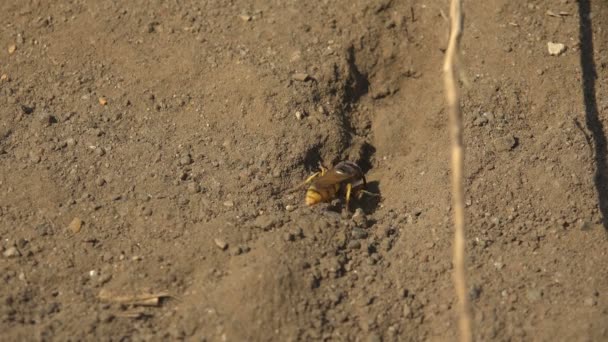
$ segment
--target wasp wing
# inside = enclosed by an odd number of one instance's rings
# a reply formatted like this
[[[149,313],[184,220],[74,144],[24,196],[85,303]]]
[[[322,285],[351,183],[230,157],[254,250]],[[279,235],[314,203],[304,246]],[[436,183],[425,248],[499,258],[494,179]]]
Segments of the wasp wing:
[[[343,173],[333,169],[313,180],[312,185],[319,188],[334,186],[335,185],[354,178],[353,174]]]

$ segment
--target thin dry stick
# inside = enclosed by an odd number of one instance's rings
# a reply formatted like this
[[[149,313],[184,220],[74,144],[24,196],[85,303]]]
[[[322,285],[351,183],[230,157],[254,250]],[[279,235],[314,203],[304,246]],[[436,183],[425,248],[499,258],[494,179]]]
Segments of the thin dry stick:
[[[454,284],[458,299],[458,305],[460,341],[465,342],[472,342],[471,322],[469,304],[467,293],[465,267],[464,186],[463,178],[464,164],[464,151],[462,131],[462,115],[459,100],[460,96],[457,81],[457,59],[459,52],[459,46],[462,30],[463,21],[462,10],[462,0],[451,0],[450,11],[450,37],[444,64],[444,73],[445,91],[448,109],[452,150],[452,192],[454,212],[454,248],[453,253],[454,275]]]

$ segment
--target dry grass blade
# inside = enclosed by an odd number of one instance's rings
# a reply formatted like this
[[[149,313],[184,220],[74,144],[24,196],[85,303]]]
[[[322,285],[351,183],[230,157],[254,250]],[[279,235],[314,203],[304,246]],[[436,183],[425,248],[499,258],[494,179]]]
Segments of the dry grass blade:
[[[464,185],[463,179],[464,165],[464,153],[462,115],[460,107],[460,97],[457,79],[458,71],[457,66],[459,51],[459,47],[463,24],[462,5],[462,0],[452,0],[450,7],[450,36],[444,64],[444,71],[445,93],[448,107],[452,156],[452,195],[454,211],[454,248],[453,253],[454,275],[454,283],[458,299],[458,306],[460,341],[465,342],[472,341],[471,321],[469,303],[466,289],[465,258]]]

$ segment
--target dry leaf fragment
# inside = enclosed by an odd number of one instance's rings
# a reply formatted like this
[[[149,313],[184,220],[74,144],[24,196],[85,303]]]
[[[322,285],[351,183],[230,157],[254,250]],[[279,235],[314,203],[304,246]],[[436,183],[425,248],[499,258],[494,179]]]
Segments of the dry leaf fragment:
[[[560,18],[564,16],[568,16],[569,14],[570,13],[563,11],[558,12],[560,13],[556,13],[550,10],[547,10],[546,13],[549,16],[556,17]]]
[[[134,309],[116,313],[114,314],[116,317],[125,318],[129,318],[138,319],[143,318],[150,315],[146,315],[145,309]]]
[[[113,293],[105,289],[101,289],[98,295],[98,298],[103,301],[111,302],[121,304],[127,304],[141,306],[158,306],[160,303],[160,299],[163,298],[170,297],[168,292],[149,293],[131,294],[121,294]]]

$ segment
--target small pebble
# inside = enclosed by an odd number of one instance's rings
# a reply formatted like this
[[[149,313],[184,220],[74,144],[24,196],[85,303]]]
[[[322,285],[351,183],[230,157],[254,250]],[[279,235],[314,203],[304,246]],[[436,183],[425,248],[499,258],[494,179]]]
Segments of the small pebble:
[[[478,285],[473,285],[470,290],[469,292],[469,296],[471,300],[475,300],[479,299],[480,296],[482,291],[481,287]]]
[[[488,123],[488,118],[484,116],[479,116],[473,121],[473,125],[481,127]]]
[[[295,112],[295,116],[297,120],[302,120],[304,116],[304,114],[300,111],[299,110]]]
[[[12,44],[8,46],[8,52],[9,54],[13,54],[16,50],[17,48],[16,44]]]
[[[5,258],[12,258],[21,256],[21,254],[18,249],[14,246],[12,246],[5,250],[3,254]]]
[[[597,304],[597,300],[595,298],[589,297],[584,300],[584,304],[587,306],[595,306]]]
[[[272,229],[276,224],[276,222],[274,218],[270,216],[266,215],[260,215],[254,220],[253,225],[262,229],[265,231]]]
[[[108,323],[112,322],[115,318],[115,315],[111,312],[103,311],[105,312],[101,312],[99,316],[99,320],[104,323]]]
[[[194,182],[189,184],[187,188],[189,192],[193,194],[198,193],[201,191],[201,186],[197,183]]]
[[[244,15],[239,15],[239,18],[244,21],[247,22],[252,20],[253,19],[252,16],[243,14]]]
[[[66,141],[67,146],[69,146],[70,147],[75,145],[76,144],[76,140],[73,138],[68,138]]]
[[[35,109],[33,106],[31,106],[21,105],[21,109],[23,113],[28,115],[33,113]]]
[[[142,213],[143,213],[144,216],[151,216],[153,212],[151,208],[147,207],[145,208],[144,208]]]
[[[222,250],[226,250],[228,247],[228,245],[224,240],[217,238],[214,240],[215,245]]]
[[[97,186],[102,186],[106,184],[106,180],[104,178],[100,177],[98,177],[95,182]]]
[[[382,339],[379,334],[372,332],[368,337],[367,341],[370,342],[382,342]]]
[[[548,51],[551,56],[558,56],[562,54],[566,50],[566,46],[564,44],[560,43],[558,43],[548,42],[547,45]]]
[[[287,211],[291,212],[295,210],[296,208],[296,206],[292,205],[286,205],[285,208]]]
[[[592,227],[591,223],[587,221],[580,219],[578,220],[577,221],[577,227],[581,230],[586,231],[591,229]]]
[[[98,278],[98,282],[102,285],[105,284],[111,280],[112,276],[111,274],[107,273],[104,274]]]
[[[340,231],[335,235],[335,239],[337,243],[337,244],[340,248],[344,246],[346,243],[347,237],[345,233],[341,231]]]
[[[38,154],[33,152],[31,153],[30,154],[30,161],[34,163],[39,163],[41,160],[41,156]]]
[[[309,75],[305,73],[294,73],[291,78],[297,81],[304,82],[308,80],[309,79]]]
[[[302,238],[304,236],[303,229],[299,227],[297,227],[290,230],[290,233],[294,235],[294,237]]]
[[[542,298],[543,294],[542,290],[534,288],[530,289],[529,288],[526,292],[526,297],[530,302],[534,302],[538,301]]]
[[[285,241],[293,241],[295,240],[295,236],[292,232],[288,232],[284,234],[283,237]]]
[[[38,118],[39,122],[45,127],[49,126],[55,123],[57,123],[57,119],[52,115],[46,112],[42,112]]]
[[[230,253],[231,255],[236,256],[240,255],[244,251],[242,251],[241,247],[237,246],[232,248],[231,247]]]
[[[403,316],[406,318],[411,318],[412,316],[412,311],[410,307],[406,302],[403,307]]]
[[[193,160],[190,154],[185,154],[180,157],[179,164],[182,166],[189,165],[193,163]]]
[[[77,217],[73,219],[68,226],[69,229],[75,234],[79,232],[80,232],[81,228],[82,228],[83,222],[80,218]]]
[[[100,97],[98,101],[99,101],[99,104],[103,106],[107,105],[108,102],[106,98],[104,97]]]
[[[100,157],[104,155],[105,155],[105,150],[103,148],[99,147],[98,146],[95,150],[96,155],[100,156]]]
[[[230,200],[226,201],[223,204],[224,206],[229,207],[234,207],[234,202]]]
[[[351,237],[352,235],[353,239],[363,239],[367,238],[368,234],[367,231],[364,230],[359,228],[354,228],[351,232]]]
[[[353,222],[354,222],[357,226],[367,228],[368,224],[367,218],[366,217],[362,209],[358,207],[352,217]]]
[[[36,226],[35,229],[41,237],[42,236],[52,235],[52,230],[48,224],[44,223]]]
[[[349,242],[347,247],[349,248],[347,249],[360,249],[361,247],[361,243],[358,241],[353,240]]]

